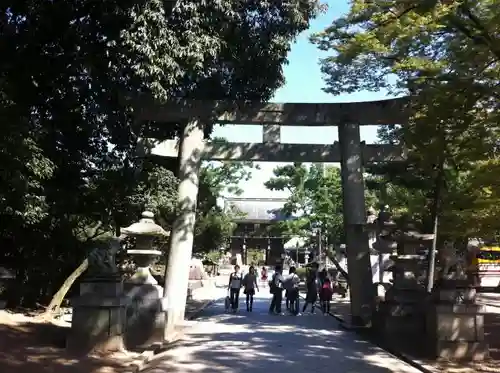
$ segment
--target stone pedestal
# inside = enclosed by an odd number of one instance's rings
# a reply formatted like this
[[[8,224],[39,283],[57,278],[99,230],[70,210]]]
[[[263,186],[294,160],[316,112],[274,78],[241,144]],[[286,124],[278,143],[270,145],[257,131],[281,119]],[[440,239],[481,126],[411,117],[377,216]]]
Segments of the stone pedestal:
[[[435,305],[429,313],[427,329],[429,330],[432,337],[430,345],[432,348],[432,357],[441,358],[449,360],[485,360],[488,356],[488,346],[484,339],[484,307],[479,305],[471,304],[462,304],[458,305]]]
[[[416,340],[423,340],[423,332],[425,325],[425,320],[423,316],[423,309],[420,309],[420,306],[413,303],[397,303],[389,301],[386,301],[380,304],[379,311],[384,317],[382,328],[384,339],[393,344],[399,345],[407,343],[414,344]]]
[[[430,353],[433,358],[441,358],[449,360],[485,360],[488,356],[488,346],[484,339],[484,316],[485,310],[484,306],[475,304],[475,289],[464,285],[461,281],[447,281],[437,290],[436,303],[428,310],[426,327],[430,341],[429,345],[431,349]]]
[[[106,352],[124,350],[124,340],[126,313],[126,309],[129,303],[129,299],[123,295],[123,288],[121,283],[117,280],[94,279],[81,284],[81,296],[72,300],[73,309],[71,330],[67,340],[67,348],[76,353],[86,354],[90,352]]]
[[[421,257],[413,255],[401,255],[390,258],[394,260],[393,274],[394,284],[385,294],[385,300],[380,303],[378,308],[377,327],[382,334],[387,342],[396,346],[401,349],[410,348],[424,339],[426,294],[422,287],[418,284],[417,279],[418,263]]]
[[[131,303],[127,311],[125,342],[127,349],[132,350],[143,349],[155,343],[162,342],[165,323],[165,315],[162,311],[163,288],[151,274],[150,267],[162,253],[159,251],[148,248],[144,250],[152,241],[145,234],[136,238],[136,246],[143,247],[142,249],[131,249],[127,251],[137,265],[137,269],[133,276],[125,282],[124,286],[125,292]],[[130,234],[130,226],[127,230]]]
[[[165,324],[165,315],[162,309],[163,291],[163,287],[156,284],[147,284],[125,283],[125,292],[130,301],[130,305],[127,310],[126,319],[126,325],[125,344],[128,350],[135,350],[144,348],[163,340],[163,336]]]

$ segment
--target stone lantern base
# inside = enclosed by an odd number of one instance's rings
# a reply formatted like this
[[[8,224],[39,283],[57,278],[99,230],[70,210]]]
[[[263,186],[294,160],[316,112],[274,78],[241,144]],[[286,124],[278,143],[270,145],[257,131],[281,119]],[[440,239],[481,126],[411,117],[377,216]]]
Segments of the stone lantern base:
[[[433,337],[431,342],[432,350],[434,357],[450,360],[467,360],[478,361],[488,358],[488,345],[484,339],[484,311],[483,306],[475,305],[459,304],[461,305],[438,305],[434,307],[429,316],[428,321],[428,329]]]
[[[125,344],[128,350],[134,350],[141,349],[163,341],[163,337],[165,324],[165,315],[162,308],[163,298],[163,287],[156,284],[147,284],[125,283],[125,291],[130,301],[130,306],[127,311],[127,328],[125,336]]]
[[[445,280],[435,292],[437,304],[431,305],[427,315],[427,328],[432,357],[454,360],[461,360],[476,361],[488,358],[488,346],[484,338],[484,321],[485,307],[475,303],[475,289],[469,286],[465,280]]]
[[[67,348],[73,352],[78,353],[86,354],[90,352],[102,352],[119,351],[124,349],[124,341],[126,313],[126,309],[130,302],[128,298],[124,296],[122,284],[115,279],[103,279],[91,279],[81,284],[81,296],[72,300],[73,312],[71,330],[67,340]]]
[[[396,347],[401,350],[418,354],[420,353],[419,349],[425,340],[425,317],[427,294],[419,284],[417,279],[418,265],[422,257],[414,255],[400,255],[391,257],[394,262],[393,269],[394,285],[385,292],[384,300],[379,303],[377,312],[374,321],[374,327],[384,336],[384,340],[390,345]]]

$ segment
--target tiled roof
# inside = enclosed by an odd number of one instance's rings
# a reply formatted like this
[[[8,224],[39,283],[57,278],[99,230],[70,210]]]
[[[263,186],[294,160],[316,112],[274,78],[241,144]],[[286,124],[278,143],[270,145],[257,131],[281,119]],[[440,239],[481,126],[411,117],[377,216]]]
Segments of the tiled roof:
[[[229,210],[233,210],[244,215],[239,221],[245,222],[246,221],[270,221],[268,222],[277,221],[281,221],[289,219],[291,217],[286,217],[282,210],[286,202],[286,199],[278,198],[227,198],[224,202],[225,209]]]

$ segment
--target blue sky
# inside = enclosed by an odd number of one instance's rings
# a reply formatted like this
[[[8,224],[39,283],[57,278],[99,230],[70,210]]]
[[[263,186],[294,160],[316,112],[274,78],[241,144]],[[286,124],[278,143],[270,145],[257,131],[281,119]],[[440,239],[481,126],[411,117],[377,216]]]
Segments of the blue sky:
[[[321,31],[331,24],[333,20],[349,10],[349,0],[328,0],[329,9],[327,13],[322,15],[313,21],[310,29],[299,36],[289,55],[289,64],[284,68],[286,84],[276,92],[272,102],[298,102],[317,103],[363,101],[386,98],[385,92],[363,92],[347,95],[333,96],[322,91],[324,84],[320,70],[319,63],[320,58],[327,56],[310,43],[308,38],[311,33]],[[337,127],[283,127],[281,131],[281,143],[292,143],[330,144],[338,140]],[[263,183],[272,177],[272,171],[279,163],[259,162],[260,170],[254,171],[251,180],[241,185],[244,197],[277,197],[286,196],[287,193],[271,192],[264,187]],[[262,142],[262,128],[258,126],[225,125],[216,127],[212,136],[225,138],[231,142]],[[361,139],[368,143],[376,141],[376,126],[363,126],[361,130]]]

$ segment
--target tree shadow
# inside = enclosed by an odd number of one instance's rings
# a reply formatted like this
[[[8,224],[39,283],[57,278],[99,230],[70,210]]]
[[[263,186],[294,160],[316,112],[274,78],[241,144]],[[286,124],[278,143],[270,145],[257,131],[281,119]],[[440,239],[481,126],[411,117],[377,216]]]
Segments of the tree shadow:
[[[177,343],[175,347],[159,352],[149,363],[144,371],[149,373],[170,372],[195,372],[210,373],[227,372],[238,373],[258,371],[300,371],[329,372],[336,367],[343,371],[384,373],[389,372],[417,372],[413,368],[366,341],[360,339],[354,334],[341,330],[333,318],[307,314],[299,317],[289,316],[273,316],[267,314],[268,299],[260,298],[255,300],[253,313],[224,314],[224,301],[219,301],[207,310],[183,340]]]
[[[79,356],[68,353],[65,349],[66,337],[70,328],[50,323],[23,322],[11,325],[0,324],[0,373],[51,373],[55,372],[66,373],[95,373],[105,371],[111,373],[124,372],[133,359],[132,355],[119,354],[105,356],[91,355]]]

